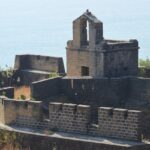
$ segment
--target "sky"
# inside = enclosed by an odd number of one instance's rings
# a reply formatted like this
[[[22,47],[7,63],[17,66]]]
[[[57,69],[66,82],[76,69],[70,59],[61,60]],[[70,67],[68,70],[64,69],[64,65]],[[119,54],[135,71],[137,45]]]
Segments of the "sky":
[[[65,49],[67,41],[72,39],[72,21],[75,19],[88,9],[94,14],[103,22],[104,26],[104,37],[108,39],[117,39],[121,40],[136,39],[139,41],[140,50],[139,53],[139,57],[142,58],[150,57],[150,44],[149,40],[150,34],[150,0],[77,0],[73,1],[69,0],[0,0],[0,66],[4,67],[7,63],[8,66],[13,66],[15,54],[27,54],[25,53],[35,54],[55,56],[62,56],[65,62],[66,54]]]

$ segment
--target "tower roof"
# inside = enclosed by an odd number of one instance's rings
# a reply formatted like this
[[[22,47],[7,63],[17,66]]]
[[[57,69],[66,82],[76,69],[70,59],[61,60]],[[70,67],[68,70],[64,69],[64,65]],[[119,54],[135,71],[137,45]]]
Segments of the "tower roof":
[[[89,21],[96,23],[103,23],[98,19],[97,18],[95,15],[93,15],[87,8],[86,12],[81,15],[81,16],[74,20],[74,21],[79,20],[83,18],[87,19]]]

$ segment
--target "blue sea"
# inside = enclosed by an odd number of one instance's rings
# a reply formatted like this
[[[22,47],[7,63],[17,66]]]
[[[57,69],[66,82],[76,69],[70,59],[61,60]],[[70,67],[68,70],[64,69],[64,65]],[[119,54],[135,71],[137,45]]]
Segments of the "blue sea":
[[[4,67],[9,66],[13,66],[14,60],[16,54],[35,54],[55,56],[63,56],[65,63],[66,55],[66,51],[65,49],[67,40],[72,39],[72,21],[83,13],[88,9],[94,14],[103,22],[104,26],[104,37],[108,39],[126,39],[124,40],[133,39],[138,39],[140,48],[139,55],[140,58],[145,58],[150,57],[150,0],[0,0],[0,66],[4,68]]]

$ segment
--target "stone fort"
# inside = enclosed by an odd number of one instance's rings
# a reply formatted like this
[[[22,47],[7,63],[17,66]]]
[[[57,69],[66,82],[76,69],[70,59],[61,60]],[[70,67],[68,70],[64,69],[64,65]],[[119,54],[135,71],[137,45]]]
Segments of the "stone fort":
[[[0,116],[1,128],[10,131],[22,133],[34,138],[40,138],[42,136],[51,142],[56,144],[55,150],[79,150],[83,149],[88,150],[136,150],[150,150],[150,143],[146,140],[150,140],[150,110],[150,78],[139,77],[138,72],[138,41],[134,39],[128,41],[118,40],[108,40],[103,37],[103,23],[96,18],[88,9],[85,13],[73,21],[73,40],[69,40],[66,47],[67,61],[67,73],[65,73],[63,59],[59,57],[55,57],[32,55],[17,55],[15,61],[15,65],[11,81],[10,87],[4,87],[0,89]],[[15,98],[16,89],[21,89],[25,86],[29,87],[30,94],[29,99],[24,100],[20,98]],[[48,135],[43,133],[42,130],[53,131]],[[21,94],[25,94],[23,90]],[[32,131],[36,129],[36,133]]]

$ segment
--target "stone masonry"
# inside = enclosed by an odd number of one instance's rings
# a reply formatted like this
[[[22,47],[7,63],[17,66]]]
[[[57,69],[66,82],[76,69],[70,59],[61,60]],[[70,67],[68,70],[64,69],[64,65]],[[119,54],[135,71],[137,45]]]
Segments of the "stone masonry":
[[[8,99],[1,97],[0,102],[0,122],[4,124],[10,125],[14,125],[28,127],[40,128],[47,129],[55,131],[59,131],[68,132],[86,135],[97,136],[115,137],[115,138],[135,140],[141,140],[141,113],[140,111],[121,109],[115,109],[107,107],[102,107],[98,108],[98,124],[93,125],[91,121],[91,107],[88,105],[79,105],[68,103],[57,103],[51,102],[49,105],[49,116],[45,121],[42,111],[42,102],[38,101],[28,101],[16,100]]]
[[[42,102],[38,101],[19,100],[15,100],[4,98],[6,97],[1,97],[0,100],[0,122],[6,124],[11,124],[15,123],[17,119],[24,119],[25,117],[26,125],[28,122],[26,121],[41,121],[42,115],[42,111],[41,106]]]
[[[57,103],[50,103],[49,108],[49,114],[50,124],[51,128],[55,128],[64,131],[72,132],[86,134],[88,133],[88,126],[90,122],[90,106],[86,105],[67,104]]]
[[[110,137],[109,136],[124,138],[133,139],[135,138],[140,139],[141,137],[141,132],[140,130],[141,126],[140,122],[141,118],[141,111],[132,110],[122,109],[115,109],[107,107],[103,107],[99,108],[99,116],[98,118],[99,132],[102,135]]]

